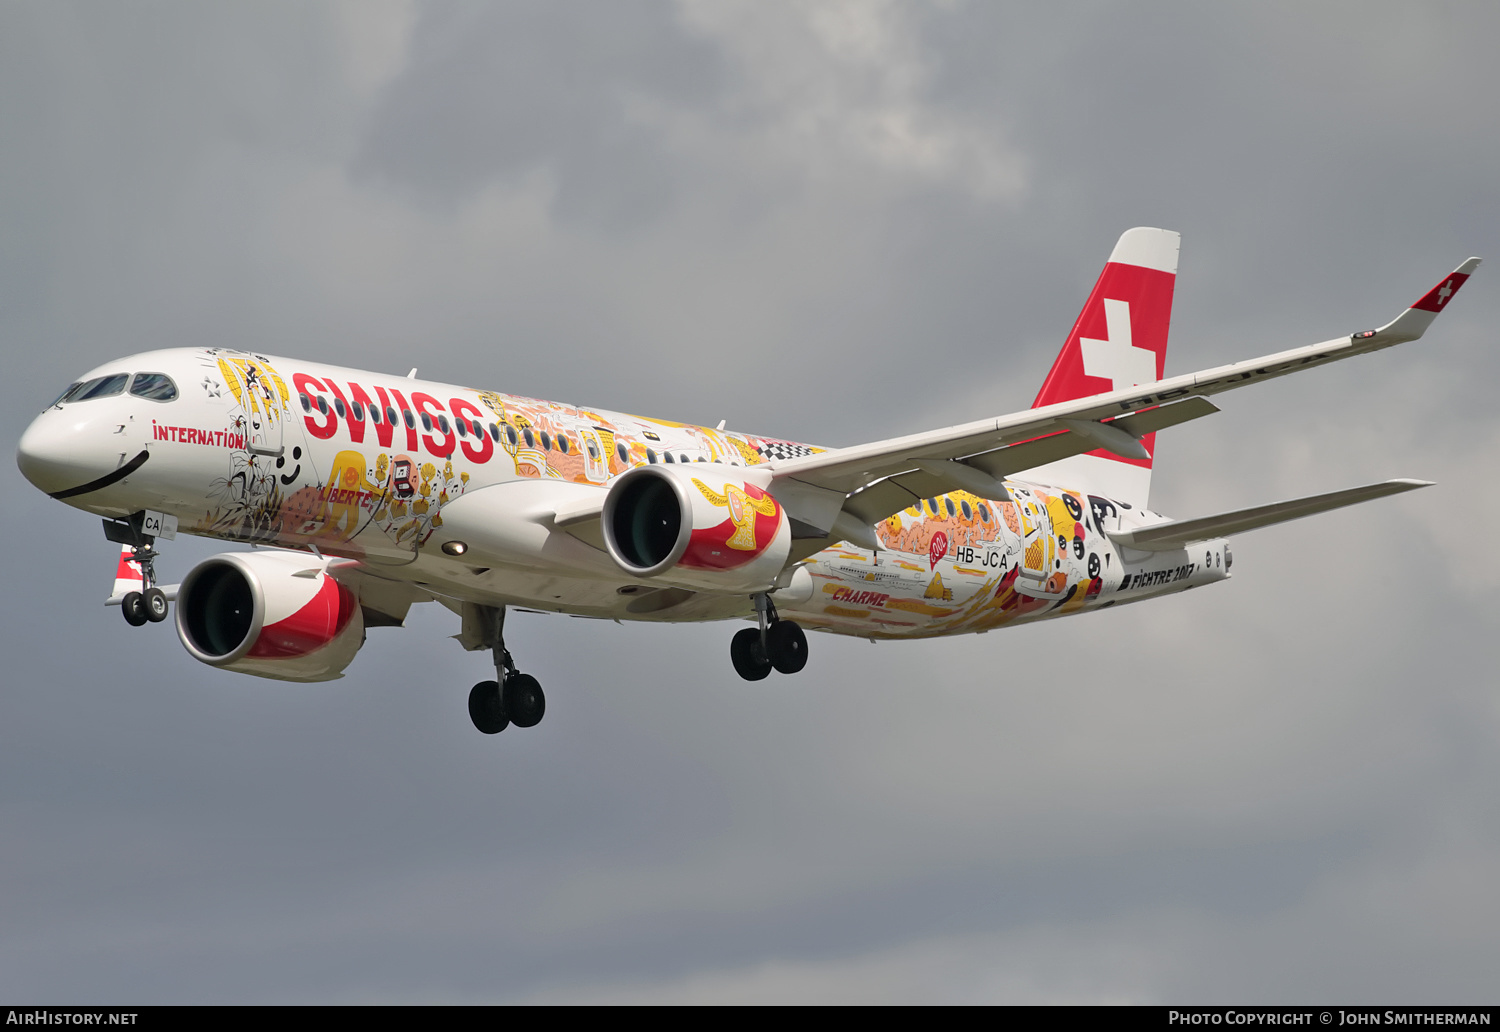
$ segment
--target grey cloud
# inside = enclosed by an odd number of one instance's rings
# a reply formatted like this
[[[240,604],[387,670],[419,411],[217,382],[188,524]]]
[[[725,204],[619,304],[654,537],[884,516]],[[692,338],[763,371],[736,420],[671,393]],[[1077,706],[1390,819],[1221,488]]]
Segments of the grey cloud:
[[[1403,474],[1439,480],[1438,488],[1236,539],[1234,580],[1211,591],[988,636],[881,645],[817,635],[805,674],[747,686],[727,666],[728,626],[633,627],[521,615],[513,625],[518,659],[548,685],[549,717],[539,729],[484,740],[468,727],[462,700],[485,663],[453,646],[447,611],[419,612],[408,630],[375,632],[343,682],[278,685],[201,668],[161,628],[133,631],[100,605],[115,556],[96,524],[1,471],[0,514],[12,530],[0,703],[0,986],[11,998],[161,1002],[697,999],[1150,1001],[1467,999],[1487,992],[1500,954],[1493,663],[1495,561],[1486,542],[1500,432],[1491,392],[1496,295],[1487,265],[1422,343],[1227,396],[1221,414],[1160,436],[1154,504],[1182,516]],[[829,49],[798,6],[668,6],[393,8],[380,74],[357,73],[346,9],[319,6],[109,9],[36,3],[0,8],[0,210],[10,233],[0,251],[1,435],[11,449],[33,410],[82,369],[138,348],[223,342],[626,409],[844,444],[1025,406],[1120,230],[1152,222],[1185,231],[1170,369],[1186,370],[1320,339],[1389,317],[1465,256],[1496,251],[1494,63],[1476,58],[1496,18],[1482,7],[1081,5],[1039,13],[987,5],[862,7],[903,30],[835,40],[904,61],[898,86]],[[959,160],[922,166],[856,135],[797,136],[810,102],[865,128],[893,110],[956,155],[1015,156],[1021,186],[987,194]],[[174,580],[216,544],[179,539],[164,562]]]
[[[714,49],[680,29],[670,5],[635,1],[577,6],[531,2],[507,4],[425,4],[413,33],[408,66],[384,91],[354,170],[358,175],[394,182],[443,207],[461,204],[495,181],[514,181],[538,170],[555,177],[555,213],[563,220],[620,226],[654,217],[680,193],[682,176],[654,128],[632,117],[631,103],[643,99],[698,105],[710,102],[723,75]]]

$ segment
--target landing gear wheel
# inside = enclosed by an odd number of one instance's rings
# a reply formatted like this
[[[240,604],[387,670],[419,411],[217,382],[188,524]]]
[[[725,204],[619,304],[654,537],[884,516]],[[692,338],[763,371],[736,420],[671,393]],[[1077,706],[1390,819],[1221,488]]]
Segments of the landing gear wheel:
[[[478,682],[471,690],[468,703],[471,719],[476,729],[485,734],[496,734],[504,730],[510,722],[502,704],[499,684],[495,680]]]
[[[772,668],[772,663],[761,640],[759,628],[746,628],[736,633],[732,639],[730,652],[733,665],[737,673],[745,680],[753,681],[767,678]]]
[[[502,691],[505,711],[511,722],[518,727],[529,728],[540,722],[545,712],[545,697],[539,682],[529,674],[514,673],[506,678]]]
[[[132,626],[139,627],[148,622],[149,616],[143,596],[140,592],[130,591],[123,597],[121,608],[125,621]]]
[[[767,648],[770,663],[782,674],[794,674],[803,669],[807,661],[807,644],[805,635],[799,624],[789,620],[778,620],[769,627],[767,633]]]
[[[142,597],[144,610],[149,622],[162,622],[167,618],[169,610],[169,604],[165,594],[161,589],[153,587],[146,590]]]

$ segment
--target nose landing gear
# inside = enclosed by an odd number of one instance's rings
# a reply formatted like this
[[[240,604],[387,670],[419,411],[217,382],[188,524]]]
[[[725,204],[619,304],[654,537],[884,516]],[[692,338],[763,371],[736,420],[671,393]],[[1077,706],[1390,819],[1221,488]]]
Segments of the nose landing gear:
[[[169,614],[169,601],[165,592],[158,586],[153,562],[161,554],[153,549],[155,537],[142,531],[146,514],[142,512],[134,515],[128,520],[104,520],[104,529],[107,540],[130,547],[130,561],[140,569],[142,577],[142,590],[126,592],[121,600],[122,615],[128,624],[139,627],[149,622],[158,623],[164,621]]]
[[[797,623],[779,618],[774,605],[767,593],[758,593],[753,598],[759,626],[738,631],[731,640],[731,660],[737,673],[746,680],[761,680],[768,676],[772,669],[784,674],[793,674],[803,669],[807,661],[807,644],[805,634]]]
[[[498,679],[479,682],[471,690],[468,701],[470,717],[476,729],[485,734],[497,734],[512,724],[524,728],[536,726],[545,714],[545,694],[536,678],[518,671],[504,643],[503,634],[505,607],[485,607],[487,622],[485,643],[492,649]]]

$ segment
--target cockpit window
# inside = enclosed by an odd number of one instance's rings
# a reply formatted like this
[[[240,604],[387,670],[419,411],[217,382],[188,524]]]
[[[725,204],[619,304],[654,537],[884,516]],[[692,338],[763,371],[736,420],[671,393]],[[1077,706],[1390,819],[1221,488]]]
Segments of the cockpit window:
[[[83,386],[82,381],[75,381],[66,388],[54,401],[48,408],[61,405]]]
[[[59,399],[59,403],[79,402],[123,393],[126,384],[130,378],[129,374],[122,373],[99,377],[79,385],[75,390],[71,390]]]
[[[134,378],[128,391],[131,395],[151,400],[165,402],[178,398],[178,391],[172,379],[164,373],[137,373]]]

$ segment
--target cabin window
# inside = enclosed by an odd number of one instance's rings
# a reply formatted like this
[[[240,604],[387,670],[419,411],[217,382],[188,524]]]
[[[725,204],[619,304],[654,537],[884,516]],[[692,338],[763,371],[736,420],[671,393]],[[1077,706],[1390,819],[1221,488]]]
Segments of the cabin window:
[[[299,396],[301,406],[305,412],[310,413],[312,406],[311,400],[306,393],[301,393]]]
[[[423,412],[421,416],[421,420],[424,430],[431,432],[433,428],[433,421],[431,416],[429,413]]]
[[[522,429],[522,434],[528,449],[534,449],[536,444],[534,435],[531,429],[528,427]]]
[[[498,425],[491,423],[489,426],[489,432],[491,437],[494,442],[498,443],[500,439],[501,433]]]
[[[410,409],[402,408],[402,417],[404,422],[408,429],[415,429],[415,419]]]
[[[369,413],[372,423],[380,424],[381,420],[381,412],[378,406],[372,403],[369,409]]]
[[[988,508],[985,504],[981,503],[978,508],[979,513],[981,520],[987,523],[991,518]]]
[[[560,434],[557,439],[557,446],[559,451],[565,455],[569,453],[570,447],[570,442],[566,435]]]
[[[964,499],[961,503],[961,509],[964,519],[968,520],[972,518],[972,510],[970,504]]]
[[[134,378],[128,391],[131,395],[151,400],[165,402],[175,400],[178,396],[178,391],[172,379],[164,373],[137,373]]]
[[[335,410],[340,418],[346,418],[346,407],[342,398],[337,398],[336,396],[334,403]]]
[[[663,454],[663,461],[666,463],[674,463],[675,460],[672,454],[668,452]]]
[[[616,442],[616,453],[621,463],[629,463],[629,452],[623,442]]]
[[[446,435],[450,432],[450,427],[449,422],[446,416],[440,414],[437,418],[438,427],[443,434]]]
[[[551,450],[552,444],[550,434],[544,430],[540,432],[540,439],[543,450]]]
[[[515,427],[507,423],[504,430],[509,444],[513,447],[518,446],[518,437]]]
[[[398,416],[394,406],[387,406],[385,410],[388,423],[393,426],[398,423]]]
[[[467,437],[468,435],[467,424],[462,420],[456,420],[455,425],[457,432],[460,437]]]
[[[473,419],[470,423],[471,430],[476,438],[482,439],[484,435],[484,427],[478,419]]]
[[[364,409],[363,405],[360,401],[356,400],[350,404],[354,420],[364,422]]]
[[[320,413],[327,415],[328,411],[328,404],[326,398],[322,396],[319,396],[316,403]]]
[[[648,463],[653,464],[657,463],[658,457],[652,448],[646,448],[646,454]]]

